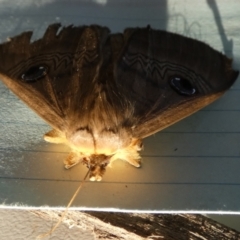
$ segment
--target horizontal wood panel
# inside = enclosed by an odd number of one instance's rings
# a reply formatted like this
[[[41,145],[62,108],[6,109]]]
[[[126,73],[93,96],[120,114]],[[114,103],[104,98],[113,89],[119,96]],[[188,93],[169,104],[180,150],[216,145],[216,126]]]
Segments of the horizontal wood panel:
[[[71,209],[76,209],[83,210],[87,209],[115,211],[122,211],[155,212],[209,212],[218,211],[233,212],[240,211],[239,204],[234,199],[240,198],[240,185],[228,185],[184,184],[130,184],[102,183],[90,182],[85,184],[73,205]],[[32,181],[22,180],[18,180],[1,179],[0,182],[4,191],[1,191],[0,201],[5,203],[5,205],[14,205],[22,208],[27,206],[32,207],[42,206],[44,208],[48,208],[48,206],[53,206],[64,209],[75,191],[79,184],[60,181],[38,181],[32,189]],[[8,198],[10,194],[12,197]]]
[[[237,81],[223,97],[197,113],[162,131],[144,140],[144,149],[142,153],[142,167],[137,169],[122,161],[116,161],[106,173],[102,182],[86,182],[82,190],[73,205],[77,209],[85,209],[123,211],[177,212],[182,211],[205,212],[240,212],[239,202],[240,196],[240,126],[240,76]],[[183,3],[175,0],[163,1],[156,0],[144,1],[106,1],[105,5],[90,1],[43,1],[38,3],[38,7],[27,1],[20,5],[12,1],[0,3],[0,41],[27,30],[34,30],[33,39],[41,37],[48,25],[54,22],[60,22],[64,25],[72,24],[76,25],[91,24],[95,23],[107,26],[114,32],[121,31],[127,27],[144,26],[150,24],[153,28],[166,30],[179,33],[202,41],[234,58],[234,67],[240,71],[240,46],[239,27],[240,17],[239,12],[240,2],[236,0],[228,1],[221,0],[215,1],[197,1],[187,0]],[[0,202],[5,206],[15,205],[41,207],[45,206],[56,207],[65,207],[88,169],[80,164],[69,170],[64,170],[63,161],[68,152],[68,148],[61,145],[48,144],[43,141],[42,136],[49,128],[44,122],[13,95],[0,82]]]
[[[195,157],[165,156],[159,157],[143,156],[141,168],[136,168],[123,161],[119,160],[113,163],[111,167],[108,168],[103,180],[103,182],[128,183],[138,183],[147,184],[151,183],[156,184],[176,184],[180,183],[193,184],[240,184],[239,165],[239,157],[224,157],[220,156],[208,157]],[[87,167],[80,164],[68,170],[64,169],[63,165],[63,161],[66,156],[64,153],[51,153],[43,152],[39,153],[33,152],[27,152],[15,151],[4,156],[1,156],[2,162],[1,161],[0,172],[1,178],[14,179],[38,180],[53,181],[62,180],[60,181],[75,182],[79,181],[83,178],[87,171]]]

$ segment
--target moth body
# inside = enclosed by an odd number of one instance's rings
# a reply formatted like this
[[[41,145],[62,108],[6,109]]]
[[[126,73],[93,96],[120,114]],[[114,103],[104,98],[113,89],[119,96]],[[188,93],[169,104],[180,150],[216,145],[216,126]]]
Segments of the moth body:
[[[133,139],[128,145],[124,145],[118,134],[110,132],[111,136],[109,136],[109,132],[104,133],[100,135],[95,133],[90,134],[90,130],[82,129],[77,131],[72,135],[66,138],[65,134],[57,130],[53,130],[45,134],[44,137],[45,140],[51,143],[63,143],[69,146],[72,150],[64,162],[66,170],[74,166],[79,163],[82,163],[87,166],[90,170],[90,180],[95,181],[95,180],[100,181],[107,167],[115,160],[119,159],[124,160],[128,162],[132,165],[136,167],[140,167],[140,156],[138,152],[142,149],[142,144],[141,140],[137,139]],[[129,136],[127,139],[131,139]]]
[[[53,130],[44,135],[44,139],[49,142],[66,144],[72,150],[64,162],[67,169],[81,162],[90,168],[90,180],[101,180],[107,166],[117,159],[125,160],[135,167],[140,167],[140,160],[141,140],[175,123],[199,110],[219,98],[234,83],[238,76],[238,72],[232,69],[232,60],[204,43],[176,34],[149,28],[128,28],[123,33],[111,34],[108,28],[96,25],[75,27],[71,26],[63,28],[59,31],[60,24],[53,24],[48,27],[43,37],[35,42],[30,42],[32,32],[25,32],[0,45],[0,78],[11,90],[51,126]]]

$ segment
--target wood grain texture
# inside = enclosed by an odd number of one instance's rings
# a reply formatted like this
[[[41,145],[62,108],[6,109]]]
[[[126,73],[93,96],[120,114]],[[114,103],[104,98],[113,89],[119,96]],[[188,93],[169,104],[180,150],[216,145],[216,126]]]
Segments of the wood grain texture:
[[[225,226],[204,216],[196,214],[150,214],[128,213],[91,212],[83,212],[71,211],[66,217],[64,223],[81,228],[86,226],[86,229],[94,228],[95,238],[98,239],[132,239],[136,240],[149,239],[155,239],[159,240],[163,239],[172,240],[182,240],[191,239],[195,240],[206,239],[211,240],[220,239],[227,240],[231,239],[236,240],[240,239],[240,232]],[[31,211],[34,215],[47,220],[51,219],[56,220],[61,216],[61,213],[57,211]]]

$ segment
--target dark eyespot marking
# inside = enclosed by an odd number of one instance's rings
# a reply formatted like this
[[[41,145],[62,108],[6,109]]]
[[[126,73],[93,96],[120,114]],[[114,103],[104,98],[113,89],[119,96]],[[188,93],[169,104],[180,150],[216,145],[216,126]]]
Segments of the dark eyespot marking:
[[[21,79],[25,81],[26,82],[34,82],[46,76],[47,72],[47,70],[48,70],[46,66],[41,65],[39,66],[34,66],[30,68],[24,73],[21,75]]]
[[[174,77],[170,79],[170,86],[178,93],[182,95],[190,96],[195,94],[197,93],[197,89],[193,86],[192,86],[191,82],[187,79],[180,77]]]

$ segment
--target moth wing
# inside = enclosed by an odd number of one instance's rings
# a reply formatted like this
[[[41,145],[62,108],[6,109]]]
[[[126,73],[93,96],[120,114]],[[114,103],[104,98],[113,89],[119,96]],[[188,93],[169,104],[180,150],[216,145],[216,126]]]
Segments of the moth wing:
[[[133,136],[137,138],[144,138],[188,116],[202,108],[218,98],[233,84],[238,75],[237,71],[232,70],[231,65],[231,60],[202,42],[175,34],[162,31],[153,30],[149,27],[145,28],[137,28],[124,30],[124,46],[115,67],[115,77],[118,88],[122,91],[128,100],[133,106],[134,110],[133,117],[136,119],[133,132]]]
[[[14,93],[54,128],[63,131],[67,126],[69,117],[74,118],[73,114],[79,110],[79,105],[84,97],[85,92],[87,92],[92,80],[97,72],[100,60],[101,45],[108,36],[109,30],[106,28],[93,25],[88,27],[75,27],[71,26],[60,29],[60,24],[54,24],[49,26],[42,38],[34,42],[31,41],[32,32],[25,32],[18,36],[13,38],[8,42],[0,45],[0,78]]]

